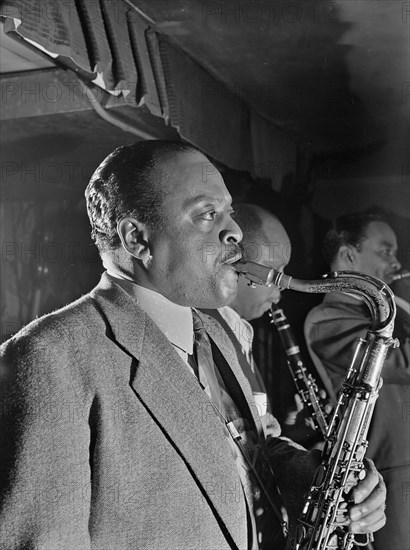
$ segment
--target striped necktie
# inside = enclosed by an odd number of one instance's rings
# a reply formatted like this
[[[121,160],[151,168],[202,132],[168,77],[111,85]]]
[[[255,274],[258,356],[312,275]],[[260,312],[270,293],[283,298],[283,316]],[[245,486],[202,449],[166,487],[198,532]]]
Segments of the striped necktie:
[[[224,408],[222,398],[221,389],[217,378],[216,371],[212,354],[212,350],[208,335],[202,321],[196,311],[192,310],[194,333],[194,357],[198,372],[196,372],[198,378],[205,391],[213,403],[218,409],[221,414],[224,415]]]

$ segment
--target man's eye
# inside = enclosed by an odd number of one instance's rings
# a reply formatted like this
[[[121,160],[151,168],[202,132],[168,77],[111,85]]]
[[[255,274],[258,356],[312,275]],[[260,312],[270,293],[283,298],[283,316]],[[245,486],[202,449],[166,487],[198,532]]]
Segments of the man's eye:
[[[203,215],[203,218],[206,220],[212,221],[216,216],[217,215],[216,211],[212,210],[212,211],[205,212]]]

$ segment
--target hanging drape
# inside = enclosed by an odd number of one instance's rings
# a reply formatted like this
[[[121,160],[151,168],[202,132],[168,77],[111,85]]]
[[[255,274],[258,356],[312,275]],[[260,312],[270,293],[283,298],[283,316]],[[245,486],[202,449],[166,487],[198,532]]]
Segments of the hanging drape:
[[[145,104],[153,115],[163,117],[167,123],[178,129],[181,137],[194,144],[218,161],[232,168],[249,172],[254,176],[269,179],[275,189],[279,190],[283,171],[291,171],[296,157],[296,144],[281,129],[255,111],[242,99],[231,91],[165,35],[157,32],[154,25],[127,2],[120,0],[57,0],[53,2],[37,0],[5,0],[0,2],[0,14],[5,19],[5,32],[14,33],[76,71],[85,79],[102,88],[108,93],[123,96],[127,103],[136,107]]]

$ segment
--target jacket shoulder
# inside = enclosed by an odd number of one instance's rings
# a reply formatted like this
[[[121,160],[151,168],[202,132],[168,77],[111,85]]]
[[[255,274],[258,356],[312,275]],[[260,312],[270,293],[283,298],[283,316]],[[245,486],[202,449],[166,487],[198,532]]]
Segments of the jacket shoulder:
[[[33,321],[23,328],[0,347],[0,380],[6,390],[16,388],[20,391],[28,392],[33,388],[43,388],[59,386],[82,387],[91,379],[91,368],[100,352],[106,344],[106,332],[105,321],[92,297],[88,294],[68,305]]]
[[[8,340],[0,346],[0,355],[10,352],[13,348],[22,351],[31,343],[41,347],[44,344],[50,345],[51,343],[58,348],[67,343],[67,340],[78,340],[81,335],[88,338],[91,336],[90,332],[94,327],[97,334],[97,326],[105,323],[102,317],[95,302],[89,293],[75,301],[59,309],[34,320],[22,328]]]
[[[322,302],[310,310],[306,318],[306,323],[324,322],[330,319],[341,318],[357,318],[370,318],[370,313],[364,302],[356,298],[351,297],[339,292],[331,292],[333,293],[326,294]]]

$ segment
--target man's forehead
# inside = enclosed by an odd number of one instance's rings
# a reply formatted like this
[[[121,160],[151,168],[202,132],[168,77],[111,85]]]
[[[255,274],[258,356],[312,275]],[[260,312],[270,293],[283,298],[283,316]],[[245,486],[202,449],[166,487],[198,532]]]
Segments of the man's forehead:
[[[277,245],[282,246],[290,247],[290,240],[288,235],[283,225],[278,219],[273,217],[270,217],[264,221],[262,228],[263,233],[266,242],[277,243]]]
[[[187,194],[187,198],[183,201],[183,207],[189,208],[190,206],[199,205],[203,203],[210,203],[216,206],[224,206],[232,204],[232,198],[228,191],[226,189],[221,191],[218,195],[212,189],[207,192],[195,192],[194,190],[189,194]]]
[[[185,151],[176,153],[164,159],[161,165],[161,169],[167,180],[173,180],[174,183],[199,184],[215,183],[216,182],[223,184],[223,179],[219,171],[202,153],[194,151]]]
[[[161,165],[161,183],[162,189],[165,193],[166,200],[174,203],[181,204],[183,208],[189,208],[201,203],[207,203],[229,205],[232,203],[232,198],[226,187],[220,172],[202,153],[193,151],[174,154],[172,157],[168,157]]]
[[[372,221],[367,227],[365,234],[365,238],[375,241],[389,244],[396,245],[396,236],[393,230],[386,222],[380,221]]]

